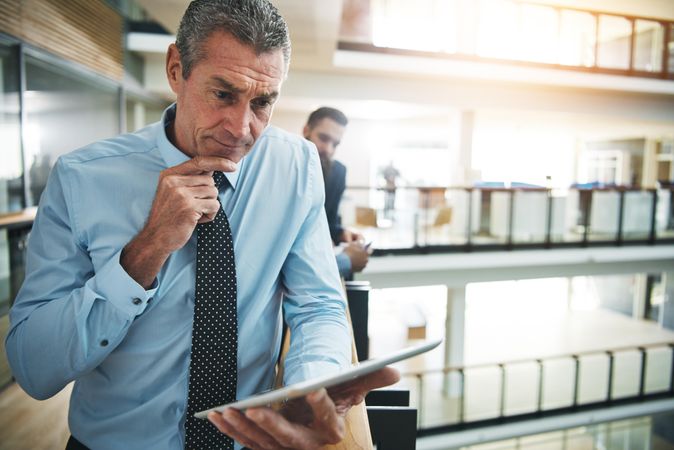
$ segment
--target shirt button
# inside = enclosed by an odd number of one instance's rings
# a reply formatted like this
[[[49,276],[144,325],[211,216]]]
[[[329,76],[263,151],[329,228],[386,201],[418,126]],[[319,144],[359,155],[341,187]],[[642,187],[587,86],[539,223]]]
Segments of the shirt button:
[[[134,305],[140,305],[142,302],[143,301],[139,298],[134,298],[132,301]]]
[[[108,345],[109,341],[107,339],[103,339],[100,343],[100,344],[102,347],[106,347]]]

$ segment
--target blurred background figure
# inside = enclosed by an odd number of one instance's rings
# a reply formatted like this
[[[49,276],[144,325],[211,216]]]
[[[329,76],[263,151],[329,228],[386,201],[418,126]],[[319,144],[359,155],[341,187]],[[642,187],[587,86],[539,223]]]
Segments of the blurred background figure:
[[[325,209],[333,243],[337,247],[336,252],[337,263],[340,273],[344,278],[349,278],[353,273],[362,271],[367,264],[369,257],[369,249],[364,246],[364,240],[362,235],[356,231],[343,227],[339,210],[340,203],[346,186],[346,167],[334,158],[336,150],[340,143],[348,123],[347,117],[339,110],[329,107],[321,107],[310,114],[303,131],[304,137],[316,145],[320,157],[325,185]]]

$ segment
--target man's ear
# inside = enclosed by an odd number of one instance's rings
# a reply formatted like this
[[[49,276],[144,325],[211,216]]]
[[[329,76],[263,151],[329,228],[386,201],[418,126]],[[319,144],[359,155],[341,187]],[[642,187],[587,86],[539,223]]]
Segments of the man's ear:
[[[168,49],[166,59],[166,72],[168,81],[172,90],[176,95],[179,92],[183,81],[182,72],[182,65],[180,59],[180,54],[176,45],[173,42]]]
[[[307,140],[310,134],[310,128],[308,124],[304,126],[303,133],[303,135]]]

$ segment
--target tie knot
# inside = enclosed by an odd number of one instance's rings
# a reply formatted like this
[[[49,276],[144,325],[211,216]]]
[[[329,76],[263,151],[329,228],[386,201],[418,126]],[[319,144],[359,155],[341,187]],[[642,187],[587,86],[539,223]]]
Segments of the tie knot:
[[[216,187],[219,188],[221,187],[225,179],[224,173],[220,171],[215,171],[213,174],[213,178],[215,182]]]

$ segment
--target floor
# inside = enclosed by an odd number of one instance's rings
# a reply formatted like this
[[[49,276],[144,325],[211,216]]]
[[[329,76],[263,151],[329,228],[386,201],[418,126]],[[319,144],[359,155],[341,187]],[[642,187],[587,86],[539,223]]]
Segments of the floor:
[[[463,364],[467,367],[490,364],[486,367],[466,369],[462,412],[458,373],[446,377],[439,372],[423,374],[421,387],[416,376],[403,376],[400,386],[410,390],[413,405],[419,409],[420,425],[426,427],[457,423],[461,413],[466,421],[497,417],[500,413],[502,394],[504,413],[510,415],[535,411],[538,405],[539,368],[534,359],[544,358],[544,380],[541,403],[544,410],[572,405],[573,401],[575,366],[570,354],[586,352],[599,352],[580,358],[579,404],[605,399],[607,394],[609,359],[604,350],[620,348],[626,349],[615,353],[612,398],[636,395],[639,388],[641,356],[635,347],[662,343],[649,350],[646,368],[646,393],[668,390],[672,368],[672,350],[666,345],[674,342],[674,332],[663,329],[653,322],[634,320],[621,314],[597,308],[596,304],[569,300],[566,278],[517,282],[479,283],[467,287],[464,353]],[[424,288],[372,290],[370,298],[370,345],[372,358],[418,342],[408,339],[407,325],[426,321],[427,339],[443,337],[445,332],[446,287],[433,286]],[[403,374],[429,372],[444,367],[444,351],[442,347],[397,365]],[[502,390],[501,371],[496,363],[523,359],[522,363],[505,365],[505,394]]]
[[[67,425],[67,415],[68,403],[71,387],[67,387],[54,397],[45,401],[38,401],[31,398],[16,384],[12,384],[0,392],[0,450],[60,450],[64,449],[69,435]]]

